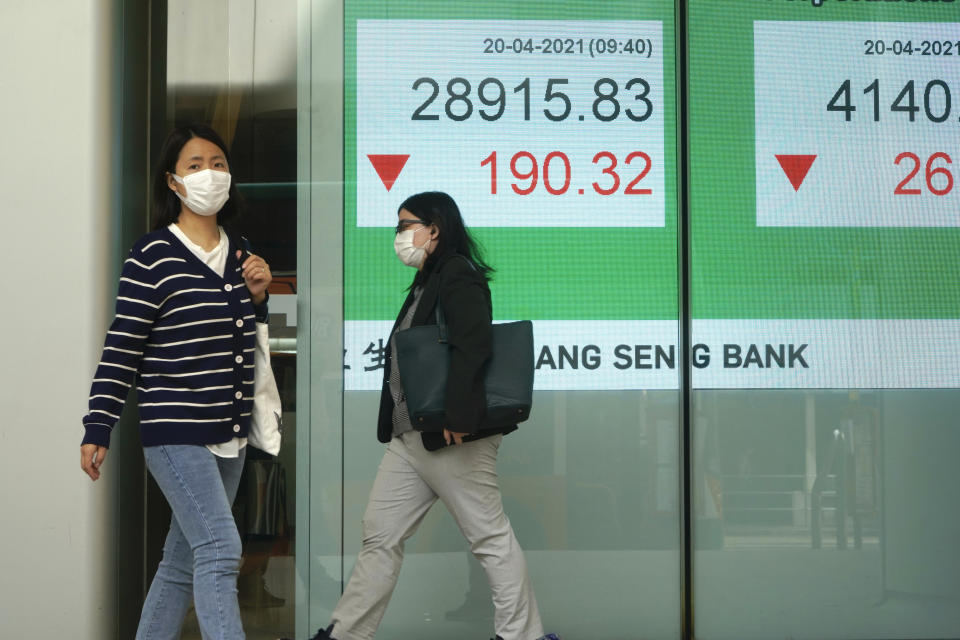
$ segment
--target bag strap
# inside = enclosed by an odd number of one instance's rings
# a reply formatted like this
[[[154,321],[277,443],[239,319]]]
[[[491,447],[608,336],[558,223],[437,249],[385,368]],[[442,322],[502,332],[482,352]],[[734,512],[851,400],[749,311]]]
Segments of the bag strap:
[[[238,247],[247,253],[252,255],[252,246],[248,238],[242,235],[233,233],[228,231],[227,234],[228,240],[234,247]],[[259,305],[254,305],[256,317],[256,322],[261,323],[268,323],[269,312],[267,305],[270,295],[266,289],[264,301]]]
[[[228,232],[227,235],[230,243],[247,252],[252,254],[252,247],[249,241],[245,236]]]
[[[447,325],[445,319],[445,315],[442,309],[442,306],[438,295],[437,302],[435,308],[435,316],[438,329],[438,342],[444,344],[448,343]],[[451,255],[447,260],[459,257],[466,261],[472,270],[476,271],[477,269],[473,262],[465,256],[458,254]]]
[[[445,319],[445,316],[438,299],[435,309],[436,322],[438,329],[438,342],[444,344],[448,343],[447,331],[447,327]]]

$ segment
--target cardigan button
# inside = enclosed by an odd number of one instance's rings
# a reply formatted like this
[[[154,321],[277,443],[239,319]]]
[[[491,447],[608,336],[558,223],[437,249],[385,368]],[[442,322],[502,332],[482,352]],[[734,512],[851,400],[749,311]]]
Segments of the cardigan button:
[[[237,327],[243,327],[243,320],[241,319],[237,319],[235,324],[236,324]]]
[[[239,432],[240,430],[240,426],[239,424],[235,424],[234,426],[233,424],[233,431],[235,432]]]
[[[239,355],[238,354],[235,358],[235,362],[238,363],[242,363],[243,361],[243,356]]]
[[[224,289],[224,290],[228,292],[232,291],[233,287],[231,284],[225,284]]]
[[[238,399],[242,399],[243,395],[241,391],[236,391],[235,394],[235,398]]]

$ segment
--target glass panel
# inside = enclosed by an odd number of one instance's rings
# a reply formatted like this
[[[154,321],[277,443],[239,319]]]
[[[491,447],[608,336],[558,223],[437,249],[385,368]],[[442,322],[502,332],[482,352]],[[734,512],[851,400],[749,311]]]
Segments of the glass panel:
[[[251,242],[254,252],[266,258],[275,277],[270,289],[270,327],[272,362],[283,405],[284,442],[276,459],[249,446],[234,512],[243,543],[243,559],[238,580],[238,596],[248,639],[270,639],[293,634],[296,574],[294,559],[297,482],[296,392],[297,386],[297,287],[296,198],[297,136],[296,45],[290,34],[296,32],[297,10],[295,0],[260,0],[205,2],[170,0],[167,4],[166,111],[165,134],[170,128],[194,122],[209,123],[222,137],[231,151],[231,172],[247,208],[236,229]],[[199,628],[192,611],[184,625],[183,638],[200,638]],[[163,537],[166,529],[149,533]]]
[[[689,2],[691,300],[694,352],[692,415],[696,626],[697,638],[950,638],[960,634],[960,559],[953,543],[960,521],[952,508],[958,493],[948,456],[960,439],[951,419],[960,404],[958,356],[960,250],[952,160],[956,153],[957,102],[956,53],[960,48],[955,8],[947,4],[743,1],[736,6],[712,0]]]
[[[349,578],[362,539],[361,520],[384,447],[375,438],[384,347],[414,272],[397,262],[392,250],[398,205],[418,190],[449,191],[497,272],[491,284],[495,320],[533,319],[535,330],[536,386],[533,415],[500,447],[498,468],[503,504],[525,553],[545,626],[566,636],[594,638],[677,638],[680,618],[676,204],[674,3],[619,1],[586,5],[482,1],[461,3],[394,1],[346,2],[344,46],[345,65],[345,376],[343,449],[345,578]],[[379,632],[384,637],[441,638],[494,635],[493,606],[483,572],[446,508],[434,505],[406,546],[402,575]]]
[[[344,487],[342,450],[343,418],[343,60],[342,2],[338,0],[298,0],[297,60],[298,110],[297,143],[298,193],[298,273],[300,285],[298,300],[298,384],[300,420],[298,427],[299,504],[309,507],[298,510],[297,528],[307,534],[299,536],[296,554],[298,583],[296,622],[297,638],[311,637],[320,625],[327,625],[331,611],[340,596],[343,572],[342,541]]]

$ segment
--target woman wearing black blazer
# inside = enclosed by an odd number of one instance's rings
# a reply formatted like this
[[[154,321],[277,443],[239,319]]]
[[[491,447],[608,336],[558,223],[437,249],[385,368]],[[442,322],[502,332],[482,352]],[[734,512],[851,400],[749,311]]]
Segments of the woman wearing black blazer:
[[[445,193],[427,192],[410,197],[399,207],[394,250],[403,263],[418,270],[392,331],[378,418],[378,440],[389,444],[378,471],[363,520],[363,546],[350,579],[326,629],[321,629],[313,639],[372,640],[385,612],[401,567],[404,541],[412,535],[437,498],[446,505],[487,574],[493,596],[497,637],[503,640],[559,640],[553,635],[545,636],[522,551],[503,509],[496,473],[496,456],[503,435],[517,428],[513,426],[491,430],[478,429],[485,409],[484,371],[491,354],[492,316],[488,279],[492,269],[482,260],[453,199]],[[435,323],[436,306],[440,304],[446,319],[451,356],[446,403],[447,428],[435,433],[413,431],[394,359],[394,333],[409,327]]]
[[[491,306],[487,275],[491,269],[474,256],[473,260],[458,252],[448,252],[444,255],[430,254],[426,268],[418,273],[391,332],[392,337],[412,309],[412,316],[403,328],[436,324],[435,312],[440,300],[444,300],[442,307],[447,323],[451,357],[446,393],[446,414],[449,427],[447,434],[434,431],[421,432],[423,443],[428,450],[438,450],[460,435],[463,442],[516,430],[516,425],[487,430],[477,429],[485,410],[484,370],[491,353]],[[388,352],[382,388],[377,436],[380,442],[389,443],[394,435],[395,394],[391,392],[391,375],[397,381],[392,348]],[[410,233],[426,235],[427,229],[410,218],[402,218],[398,228],[404,226]]]

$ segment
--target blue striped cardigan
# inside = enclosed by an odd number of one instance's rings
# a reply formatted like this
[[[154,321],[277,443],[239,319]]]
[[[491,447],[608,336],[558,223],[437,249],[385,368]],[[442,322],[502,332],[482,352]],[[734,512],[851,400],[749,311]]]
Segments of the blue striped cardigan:
[[[116,315],[106,335],[105,346],[92,384],[83,442],[109,447],[110,434],[118,419],[130,387],[136,382],[138,393],[141,439],[143,446],[166,444],[214,444],[247,434],[252,409],[255,333],[254,306],[243,280],[234,244],[230,245],[223,279],[200,260],[166,228],[146,234],[135,244],[123,266],[116,303]]]

